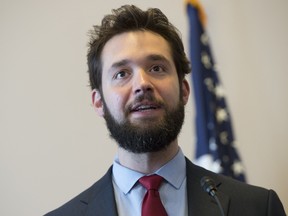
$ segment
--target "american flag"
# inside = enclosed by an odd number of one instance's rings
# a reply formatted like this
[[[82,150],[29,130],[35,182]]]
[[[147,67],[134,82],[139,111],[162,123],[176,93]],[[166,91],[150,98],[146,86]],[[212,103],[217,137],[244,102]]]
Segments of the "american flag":
[[[187,0],[186,3],[190,29],[189,33],[190,51],[190,58],[192,69],[192,81],[194,90],[194,94],[196,114],[196,154],[194,163],[199,165],[214,172],[223,174],[238,180],[245,182],[245,171],[236,148],[232,127],[231,118],[225,99],[223,88],[219,79],[215,65],[212,56],[208,37],[205,31],[205,27],[206,17],[203,9],[200,3],[196,0]]]

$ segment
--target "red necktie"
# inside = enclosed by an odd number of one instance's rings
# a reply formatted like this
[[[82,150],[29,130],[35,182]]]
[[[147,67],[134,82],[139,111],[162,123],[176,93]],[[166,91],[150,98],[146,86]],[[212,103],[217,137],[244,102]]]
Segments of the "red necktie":
[[[160,199],[160,197],[158,189],[161,184],[163,179],[161,176],[156,175],[152,175],[150,176],[145,176],[139,179],[139,181],[147,190],[147,191],[144,197],[142,205],[142,216],[167,216],[167,214],[163,205]]]

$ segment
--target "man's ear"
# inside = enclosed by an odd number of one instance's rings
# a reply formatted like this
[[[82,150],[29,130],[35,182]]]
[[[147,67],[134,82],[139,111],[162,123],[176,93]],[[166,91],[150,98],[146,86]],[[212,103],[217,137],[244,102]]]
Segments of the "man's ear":
[[[185,105],[186,105],[189,99],[190,91],[190,86],[187,80],[185,79],[183,79],[182,84],[182,90],[181,88],[182,92],[182,98]]]
[[[104,116],[104,111],[102,98],[100,93],[99,90],[93,89],[92,92],[92,100],[93,106],[95,110],[99,116]]]

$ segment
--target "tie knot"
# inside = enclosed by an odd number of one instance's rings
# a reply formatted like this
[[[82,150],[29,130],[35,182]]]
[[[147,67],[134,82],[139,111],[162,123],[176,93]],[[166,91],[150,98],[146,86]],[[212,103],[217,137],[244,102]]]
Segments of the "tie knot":
[[[139,180],[140,183],[148,190],[158,190],[158,189],[161,184],[163,180],[164,179],[160,176],[155,174],[154,175],[146,176],[141,177]]]

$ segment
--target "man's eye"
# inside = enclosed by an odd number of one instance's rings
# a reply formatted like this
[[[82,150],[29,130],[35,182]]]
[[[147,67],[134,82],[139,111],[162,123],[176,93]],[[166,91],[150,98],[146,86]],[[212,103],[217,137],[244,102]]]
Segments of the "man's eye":
[[[160,65],[156,65],[152,67],[151,70],[153,72],[163,72],[164,71],[163,67],[159,66]]]
[[[123,71],[121,71],[115,74],[115,79],[121,79],[127,76],[127,72]]]

